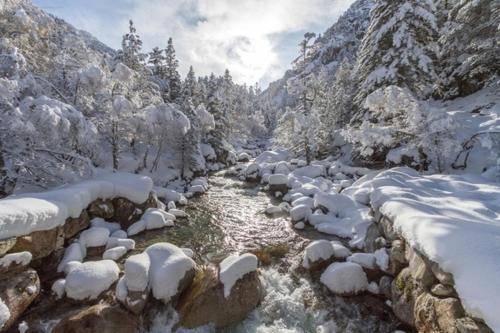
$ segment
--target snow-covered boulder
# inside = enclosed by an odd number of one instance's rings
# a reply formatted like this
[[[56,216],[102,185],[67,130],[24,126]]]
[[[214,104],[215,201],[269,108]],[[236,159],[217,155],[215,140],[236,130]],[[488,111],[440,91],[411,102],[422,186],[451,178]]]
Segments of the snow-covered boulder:
[[[57,270],[59,272],[63,272],[65,269],[66,265],[70,262],[74,261],[78,262],[82,262],[85,257],[86,253],[82,250],[83,245],[78,242],[75,242],[71,244],[65,249],[65,252],[63,258],[59,264]]]
[[[108,259],[116,261],[117,260],[124,256],[127,252],[128,251],[126,247],[124,246],[116,246],[118,247],[111,248],[106,250],[103,254],[102,258],[104,259]]]
[[[79,240],[81,244],[87,247],[98,247],[105,246],[108,240],[110,233],[110,229],[103,227],[92,227],[83,231],[80,235]]]
[[[269,175],[268,181],[269,185],[269,189],[272,193],[276,192],[280,192],[285,195],[288,191],[288,176],[283,174],[271,174],[273,175]]]
[[[352,262],[335,262],[326,269],[321,276],[320,281],[330,289],[334,293],[342,295],[351,295],[359,293],[366,290],[368,286],[368,280],[366,275],[361,266]]]
[[[148,208],[141,218],[145,223],[145,229],[148,230],[156,229],[174,225],[175,216],[161,209],[155,208]]]
[[[136,291],[140,292],[145,291],[148,286],[149,282],[149,275],[150,267],[151,263],[149,255],[145,252],[135,255],[133,255],[126,259],[124,266],[125,276],[124,274],[126,286],[128,291]]]
[[[244,152],[239,154],[237,159],[239,163],[240,162],[248,162],[251,158],[251,157],[248,153]]]
[[[344,259],[348,257],[352,254],[351,250],[346,247],[341,243],[338,241],[331,241],[332,246],[334,250],[334,254],[335,258],[340,259]]]
[[[106,221],[102,218],[94,218],[90,221],[91,227],[100,227],[108,229],[110,233],[111,234],[115,232],[120,230],[121,228],[120,224],[115,222],[108,222]]]
[[[369,269],[375,269],[377,268],[375,255],[372,253],[354,253],[346,259],[348,262],[352,262],[358,264],[363,267]]]
[[[328,260],[334,256],[334,249],[331,242],[326,240],[316,240],[311,243],[305,248],[303,257],[302,266],[307,269],[311,268],[315,264],[319,262],[323,262]]]
[[[79,266],[71,270],[66,277],[65,290],[67,297],[77,300],[96,299],[101,293],[105,291],[118,279],[120,270],[117,264],[111,260],[103,260],[99,261],[91,261],[80,264]]]
[[[314,178],[326,175],[326,171],[324,166],[320,165],[310,165],[308,166],[300,167],[294,170],[292,173],[295,176],[303,176],[311,178]]]
[[[256,271],[258,263],[258,259],[255,255],[247,253],[242,255],[233,255],[229,256],[222,261],[219,266],[219,278],[221,282],[224,286],[224,297],[229,297],[232,288],[237,281],[247,274],[251,272]]]
[[[133,239],[125,238],[114,237],[110,237],[106,245],[106,250],[112,248],[121,246],[125,247],[128,251],[133,250],[135,247],[135,242]]]
[[[127,235],[130,236],[132,236],[140,233],[146,230],[146,222],[143,220],[139,220],[128,227],[127,231]]]
[[[188,214],[184,211],[179,209],[173,208],[171,209],[167,212],[171,214],[177,218],[183,218],[188,217]]]
[[[302,204],[294,207],[290,210],[290,216],[293,222],[299,222],[297,221],[307,220],[309,216],[312,212],[310,208],[306,205]]]
[[[290,173],[290,169],[288,166],[287,162],[283,161],[281,161],[276,164],[274,171],[275,174],[282,174],[287,175]]]

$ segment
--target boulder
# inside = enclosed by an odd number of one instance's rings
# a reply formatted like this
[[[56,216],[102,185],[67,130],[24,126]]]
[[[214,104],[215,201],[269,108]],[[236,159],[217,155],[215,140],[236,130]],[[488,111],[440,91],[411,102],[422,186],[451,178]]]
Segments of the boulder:
[[[113,198],[114,215],[112,220],[120,224],[120,225],[123,230],[127,230],[129,226],[138,221],[142,215],[143,211],[142,209],[137,208],[136,204],[125,198]]]
[[[455,323],[457,319],[464,317],[465,313],[460,302],[457,298],[450,297],[446,298],[439,298],[432,295],[430,293],[424,292],[416,299],[414,312],[415,314],[415,326],[419,332],[432,332],[455,333],[459,333]]]
[[[88,208],[88,212],[93,218],[95,217],[99,217],[105,219],[111,219],[114,215],[114,206],[112,201],[111,200],[107,200],[97,199],[90,204]]]
[[[16,237],[13,237],[1,240],[0,241],[0,257],[1,257],[9,251],[15,245],[16,241]]]
[[[408,263],[405,258],[405,250],[406,246],[404,241],[397,239],[392,242],[391,247],[389,251],[389,273],[393,275],[397,275],[404,267],[408,266]]]
[[[243,320],[260,302],[262,298],[262,288],[258,273],[254,271],[245,275],[234,284],[228,297],[224,297],[224,288],[218,277],[217,269],[213,267],[206,267],[197,271],[192,284],[181,296],[177,305],[176,309],[179,315],[179,320],[178,327],[193,328],[213,323],[216,328],[222,328]]]
[[[149,292],[132,291],[128,291],[127,295],[123,301],[121,301],[121,302],[128,310],[137,315],[140,315],[143,311],[147,304],[149,299]]]
[[[420,284],[420,286],[426,290],[430,290],[431,286],[435,284],[436,278],[433,273],[431,267],[431,263],[426,257],[415,250],[408,246],[407,253],[407,257],[409,264],[409,269],[412,276],[415,281]]]
[[[390,242],[391,242],[399,237],[398,236],[393,227],[393,223],[387,217],[383,216],[382,216],[379,221],[379,225],[380,229],[381,230],[384,237]]]
[[[68,218],[65,222],[64,226],[63,227],[64,232],[64,236],[66,240],[70,239],[77,235],[77,234],[83,230],[87,229],[90,225],[90,219],[89,215],[86,210],[83,210],[79,217],[75,218]]]
[[[52,332],[55,333],[114,333],[118,332],[123,333],[136,333],[139,328],[139,321],[137,316],[132,315],[117,305],[112,305],[101,303],[69,315],[61,320],[55,327]]]
[[[4,275],[0,281],[0,297],[10,311],[10,317],[4,325],[3,329],[8,329],[12,324],[16,322],[19,318],[40,293],[40,281],[37,272],[32,269],[27,269],[21,273]]]
[[[62,248],[64,245],[64,232],[63,227],[58,227],[50,230],[42,231],[36,231],[26,236],[18,237],[16,243],[9,252],[11,253],[29,251],[32,255],[32,260],[34,260],[46,257],[56,250]]]
[[[374,252],[379,248],[376,243],[376,240],[382,235],[380,231],[379,227],[377,223],[371,223],[366,232],[365,241],[365,252],[373,253]]]
[[[404,268],[392,282],[391,291],[393,312],[400,321],[408,325],[413,327],[415,326],[414,307],[416,298],[423,292],[414,282],[409,268]]]
[[[440,281],[440,283],[445,285],[454,286],[454,281],[453,277],[451,273],[448,273],[442,270],[437,263],[432,263],[431,265],[431,269],[436,278]]]
[[[455,323],[458,332],[463,333],[493,333],[493,332],[485,323],[478,320],[475,320],[469,317],[464,317],[456,320]]]
[[[435,285],[431,288],[431,290],[432,294],[439,297],[447,297],[454,296],[456,295],[455,291],[453,287],[449,285],[444,285],[440,283]]]

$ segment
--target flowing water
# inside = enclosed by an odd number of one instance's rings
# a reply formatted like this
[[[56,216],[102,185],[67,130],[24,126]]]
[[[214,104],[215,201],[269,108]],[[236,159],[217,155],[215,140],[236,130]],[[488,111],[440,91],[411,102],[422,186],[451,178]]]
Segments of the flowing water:
[[[334,296],[323,286],[317,283],[319,276],[312,277],[298,268],[303,248],[312,239],[329,237],[312,231],[297,232],[285,216],[270,218],[262,212],[273,200],[256,184],[249,184],[230,177],[225,177],[222,171],[210,177],[210,190],[202,196],[192,199],[186,209],[190,219],[179,219],[173,228],[146,233],[137,239],[137,251],[141,251],[150,244],[161,241],[167,241],[193,250],[195,254],[194,259],[200,264],[217,263],[231,253],[254,252],[266,266],[260,268],[262,281],[267,294],[262,303],[246,320],[235,327],[227,328],[225,332],[391,332],[396,328],[397,324],[389,309],[381,299],[371,296],[361,296],[346,298]],[[175,314],[171,311],[158,315],[150,332],[168,332],[175,322]],[[215,332],[210,326],[190,332]]]

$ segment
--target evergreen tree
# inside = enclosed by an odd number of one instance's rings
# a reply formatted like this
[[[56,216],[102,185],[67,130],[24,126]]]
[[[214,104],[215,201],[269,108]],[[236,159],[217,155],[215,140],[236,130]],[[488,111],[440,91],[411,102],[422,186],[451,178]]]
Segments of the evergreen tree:
[[[148,64],[151,66],[153,74],[154,75],[160,78],[164,76],[165,70],[165,57],[163,54],[163,50],[159,49],[158,47],[154,47],[152,51],[151,51],[149,55]]]
[[[168,83],[168,89],[167,100],[171,102],[175,101],[176,99],[180,97],[181,87],[181,82],[180,75],[178,69],[179,64],[177,58],[176,60],[175,51],[172,38],[169,38],[167,47],[165,50],[165,59],[166,63],[165,68],[165,77]]]
[[[137,33],[137,32],[132,20],[129,20],[129,32],[123,36],[122,43],[122,62],[130,68],[135,70],[139,70],[141,66],[141,62],[144,60],[144,56],[140,53],[142,46],[142,41]]]
[[[357,67],[357,74],[359,81],[359,86],[355,100],[358,106],[362,105],[365,97],[379,87],[394,85],[408,88],[420,98],[428,97],[431,91],[432,85],[436,82],[437,76],[435,69],[436,53],[437,28],[434,3],[430,0],[377,0],[374,7],[370,13],[371,17],[370,25],[362,41],[358,56]]]

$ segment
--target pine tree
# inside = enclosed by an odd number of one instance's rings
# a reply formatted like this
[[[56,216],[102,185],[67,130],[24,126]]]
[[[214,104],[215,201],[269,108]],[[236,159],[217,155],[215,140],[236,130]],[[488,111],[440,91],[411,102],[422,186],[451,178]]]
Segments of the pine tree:
[[[148,64],[151,66],[153,74],[154,75],[160,78],[164,76],[165,70],[165,57],[163,54],[163,50],[161,50],[157,47],[154,47],[152,51],[149,54]]]
[[[437,28],[434,3],[430,0],[377,0],[375,6],[370,13],[371,17],[370,25],[364,37],[359,52],[356,72],[359,80],[359,86],[355,100],[358,106],[362,106],[365,97],[379,87],[394,85],[408,88],[420,98],[428,97],[431,91],[432,85],[436,82],[437,76],[434,66],[437,57],[435,49],[437,37]]]
[[[176,99],[180,97],[181,87],[181,82],[180,75],[178,69],[179,64],[177,58],[176,60],[175,51],[172,38],[169,38],[167,47],[165,50],[165,59],[166,63],[165,68],[165,77],[168,83],[168,89],[167,100],[171,102],[175,101]]]
[[[132,20],[129,20],[129,32],[123,36],[122,43],[122,59],[124,64],[130,68],[135,70],[139,70],[141,66],[141,62],[144,60],[144,56],[140,53],[142,46],[142,41],[137,33],[137,32]]]

